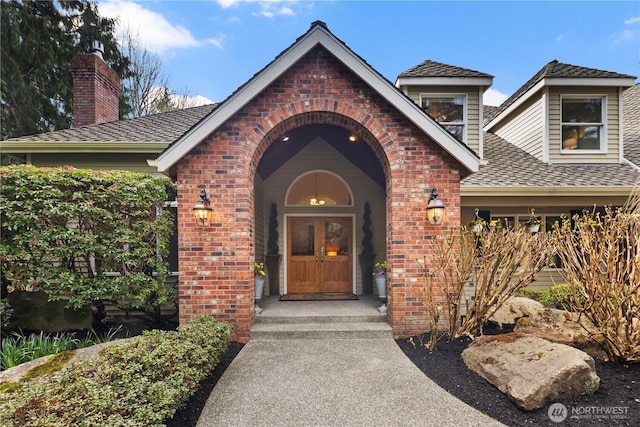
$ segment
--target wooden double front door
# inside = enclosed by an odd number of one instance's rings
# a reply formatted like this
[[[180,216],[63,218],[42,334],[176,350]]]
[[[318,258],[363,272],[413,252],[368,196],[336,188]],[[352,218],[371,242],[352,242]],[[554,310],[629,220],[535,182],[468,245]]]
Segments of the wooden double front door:
[[[352,272],[353,258],[352,218],[342,217],[290,217],[287,221],[287,293],[310,293],[353,292],[353,276]]]

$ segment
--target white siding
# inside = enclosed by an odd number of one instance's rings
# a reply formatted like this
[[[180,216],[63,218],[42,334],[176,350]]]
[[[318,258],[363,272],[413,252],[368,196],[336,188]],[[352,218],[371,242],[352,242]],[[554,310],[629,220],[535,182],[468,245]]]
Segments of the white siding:
[[[538,97],[523,105],[510,115],[508,119],[502,122],[504,124],[498,128],[494,129],[495,134],[527,152],[542,161],[543,160],[544,128],[544,103],[543,98]]]
[[[356,239],[354,243],[354,257],[356,261],[356,292],[360,294],[362,290],[362,281],[360,268],[357,255],[362,251],[362,219],[365,202],[370,202],[374,251],[378,254],[377,260],[386,260],[385,252],[386,204],[386,194],[384,190],[322,139],[318,138],[311,143],[264,181],[262,198],[264,207],[263,222],[268,220],[269,209],[272,202],[277,202],[280,252],[283,256],[283,260],[281,265],[280,292],[284,293],[284,255],[286,245],[284,241],[284,214],[316,214],[320,215],[341,214],[355,214],[355,223]],[[284,207],[284,200],[287,189],[296,178],[303,173],[315,169],[322,169],[330,171],[342,177],[350,187],[354,198],[354,207],[312,207],[308,206]],[[265,224],[263,232],[267,229]]]
[[[555,88],[550,89],[549,100],[549,159],[551,163],[619,163],[620,118],[618,88],[581,87]],[[574,94],[590,96],[606,96],[606,111],[607,115],[605,125],[607,153],[580,153],[578,149],[568,153],[561,153],[561,98],[562,94]]]

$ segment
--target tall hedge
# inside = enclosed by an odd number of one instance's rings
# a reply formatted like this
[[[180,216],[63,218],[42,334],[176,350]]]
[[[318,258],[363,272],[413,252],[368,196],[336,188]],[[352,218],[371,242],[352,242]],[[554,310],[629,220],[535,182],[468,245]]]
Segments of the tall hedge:
[[[0,255],[3,285],[9,289],[27,289],[42,290],[50,294],[50,299],[58,299],[63,296],[69,297],[69,307],[100,305],[107,301],[119,302],[125,308],[137,308],[165,303],[172,297],[173,290],[164,286],[168,267],[166,259],[172,226],[170,215],[161,209],[171,185],[168,181],[145,174],[122,171],[97,171],[68,168],[43,168],[21,165],[0,168],[0,218],[1,224]]]

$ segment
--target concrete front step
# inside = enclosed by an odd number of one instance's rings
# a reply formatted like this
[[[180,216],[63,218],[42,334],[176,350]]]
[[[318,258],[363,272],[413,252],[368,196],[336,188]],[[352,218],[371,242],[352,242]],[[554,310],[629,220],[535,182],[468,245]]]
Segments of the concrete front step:
[[[256,323],[251,330],[251,340],[303,339],[381,339],[393,337],[392,328],[386,323],[377,321],[375,322],[361,322],[349,323],[327,322],[305,323]]]
[[[265,315],[256,315],[256,323],[259,324],[267,323],[272,324],[291,324],[314,323],[371,323],[386,322],[387,318],[386,314],[349,315],[324,315],[302,316],[283,316]]]

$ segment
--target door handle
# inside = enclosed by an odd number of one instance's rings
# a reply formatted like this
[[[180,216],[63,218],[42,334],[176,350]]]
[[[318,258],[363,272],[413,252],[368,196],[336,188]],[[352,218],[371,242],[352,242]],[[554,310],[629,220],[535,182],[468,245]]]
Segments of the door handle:
[[[319,258],[317,255],[315,258],[315,263],[317,264],[319,260]]]

